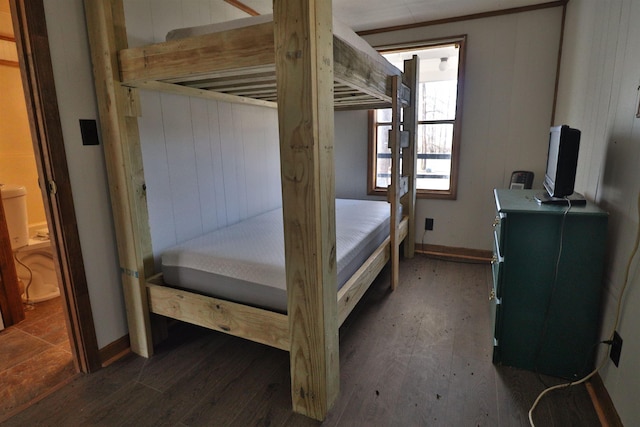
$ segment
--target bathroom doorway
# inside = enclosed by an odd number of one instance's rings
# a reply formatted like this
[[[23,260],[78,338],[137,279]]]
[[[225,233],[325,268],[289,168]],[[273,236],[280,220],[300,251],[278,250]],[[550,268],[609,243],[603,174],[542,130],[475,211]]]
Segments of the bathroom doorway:
[[[54,256],[60,291],[58,306],[68,330],[69,350],[73,358],[74,372],[89,372],[99,369],[101,364],[89,301],[88,292],[69,180],[48,43],[44,10],[42,0],[35,1],[17,0],[0,0],[0,11],[7,12],[14,24],[10,35],[2,34],[2,39],[15,43],[18,66],[0,62],[1,66],[14,66],[13,74],[19,74],[18,93],[22,93],[26,106],[28,129],[27,136],[33,147],[37,183],[34,190],[43,204],[44,218],[48,231]],[[32,232],[45,228],[36,226]]]

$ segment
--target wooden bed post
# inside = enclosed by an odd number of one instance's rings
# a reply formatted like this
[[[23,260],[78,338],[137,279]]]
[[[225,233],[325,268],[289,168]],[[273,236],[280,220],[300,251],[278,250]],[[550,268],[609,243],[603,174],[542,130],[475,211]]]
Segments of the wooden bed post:
[[[274,0],[274,26],[280,143],[288,312],[291,343],[290,353],[292,398],[294,411],[322,421],[339,393],[338,326],[337,306],[334,167],[333,74],[332,2],[324,0],[295,1],[291,0]]]
[[[153,263],[146,197],[137,119],[139,115],[139,102],[137,90],[121,86],[117,56],[119,50],[127,47],[123,5],[121,0],[85,0],[85,13],[90,44],[101,132],[104,149],[117,242],[132,352],[147,357],[153,354],[153,349],[145,280],[153,271]]]
[[[417,138],[417,132],[418,114],[417,101],[419,94],[419,59],[415,54],[412,59],[404,61],[403,83],[411,89],[411,97],[409,105],[405,107],[403,116],[404,120],[402,129],[409,132],[409,145],[402,150],[402,169],[403,174],[408,180],[408,192],[402,200],[403,214],[409,217],[408,226],[408,232],[404,242],[404,256],[410,258],[414,256],[415,250],[415,234],[416,230],[415,217],[416,188]]]
[[[389,133],[389,145],[391,153],[391,183],[388,189],[388,199],[391,211],[390,218],[390,275],[391,289],[395,291],[399,282],[399,247],[400,243],[399,230],[399,226],[401,217],[400,212],[400,199],[401,195],[400,184],[400,177],[401,173],[400,164],[401,145],[400,140],[400,81],[400,76],[391,76],[392,90],[392,115],[391,119],[392,123]]]

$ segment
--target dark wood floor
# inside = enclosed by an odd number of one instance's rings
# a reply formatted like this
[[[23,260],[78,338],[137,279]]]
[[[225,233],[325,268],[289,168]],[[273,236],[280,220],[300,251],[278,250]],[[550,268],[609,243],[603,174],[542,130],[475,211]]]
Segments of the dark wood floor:
[[[539,392],[545,387],[535,374],[512,368],[494,366],[491,362],[492,346],[488,297],[490,270],[488,265],[451,263],[418,256],[401,262],[401,285],[395,293],[388,292],[388,274],[385,270],[340,330],[341,394],[322,426],[528,426],[527,411]],[[170,339],[157,348],[157,354],[148,360],[131,355],[94,374],[79,376],[67,385],[9,420],[7,426],[40,425],[80,425],[271,426],[319,426],[317,422],[291,412],[287,353],[240,339],[178,323],[171,328]],[[536,426],[600,426],[584,386],[577,387],[553,392],[541,402],[535,414]],[[558,381],[544,376],[548,385]]]
[[[76,374],[71,353],[60,297],[35,304],[25,311],[26,319],[18,324],[3,330],[0,335],[0,421],[22,407]]]

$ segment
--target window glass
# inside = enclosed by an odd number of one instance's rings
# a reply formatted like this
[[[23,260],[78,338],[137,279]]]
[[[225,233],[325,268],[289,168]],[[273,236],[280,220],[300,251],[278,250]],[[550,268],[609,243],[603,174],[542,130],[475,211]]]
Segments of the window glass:
[[[416,189],[425,190],[431,189],[440,190],[450,190],[451,157],[453,137],[453,124],[428,124],[428,125],[418,125],[417,156],[417,171]]]
[[[452,174],[457,168],[460,134],[460,121],[458,116],[461,103],[462,87],[460,78],[463,74],[461,56],[466,38],[462,37],[442,43],[427,43],[423,46],[388,51],[381,53],[395,66],[402,69],[406,60],[417,54],[420,60],[420,69],[418,98],[418,120],[416,180],[416,188],[419,197],[430,197],[455,198],[457,178]],[[388,147],[388,134],[392,117],[391,109],[380,109],[373,112],[370,149],[374,151],[369,173],[376,178],[370,182],[370,193],[384,193],[390,182],[390,151]]]

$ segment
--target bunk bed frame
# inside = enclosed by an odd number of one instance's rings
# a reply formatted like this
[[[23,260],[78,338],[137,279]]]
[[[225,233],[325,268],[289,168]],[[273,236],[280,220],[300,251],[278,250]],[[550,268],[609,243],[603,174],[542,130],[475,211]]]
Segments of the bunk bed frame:
[[[400,244],[404,240],[405,256],[414,256],[415,173],[417,108],[415,102],[418,75],[417,57],[405,63],[405,73],[374,63],[332,35],[331,2],[283,0],[274,1],[274,22],[219,34],[200,36],[128,50],[122,0],[84,0],[103,139],[132,351],[148,358],[153,352],[153,336],[164,332],[151,321],[151,312],[267,344],[289,351],[293,410],[322,421],[339,393],[338,329],[389,259],[391,266],[391,288],[398,286]],[[287,315],[164,286],[161,275],[154,271],[137,117],[141,116],[137,88],[165,91],[229,102],[247,103],[278,108],[288,308]],[[336,285],[333,123],[334,107],[340,109],[392,107],[393,124],[390,133],[392,176],[388,192],[391,214],[390,235],[337,293]],[[253,78],[262,82],[255,93],[246,90]],[[404,107],[404,123],[400,123],[400,110]],[[205,80],[214,91],[203,89]]]

